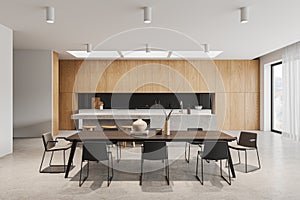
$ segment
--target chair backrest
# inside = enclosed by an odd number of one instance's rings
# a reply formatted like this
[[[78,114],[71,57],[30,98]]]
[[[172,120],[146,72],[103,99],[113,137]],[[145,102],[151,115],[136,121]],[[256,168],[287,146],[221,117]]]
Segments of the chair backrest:
[[[53,138],[52,133],[50,132],[46,133],[45,132],[42,136],[42,138],[45,150],[48,150],[56,145],[55,144],[54,142],[48,142],[50,141],[54,141]]]
[[[204,151],[202,157],[202,158],[210,160],[215,160],[228,159],[228,151],[229,151],[228,147],[228,143],[224,141],[204,141]]]
[[[238,144],[246,147],[250,147],[257,148],[257,134],[255,133],[250,132],[246,132],[242,131],[240,134]]]
[[[83,141],[83,147],[82,160],[97,161],[99,161],[108,160],[108,156],[107,145],[105,142],[95,141]]]
[[[203,131],[203,128],[187,128],[188,131]]]
[[[147,141],[146,141],[143,144],[142,153],[142,157],[143,159],[152,160],[157,160],[168,159],[168,155],[166,143],[166,142]]]

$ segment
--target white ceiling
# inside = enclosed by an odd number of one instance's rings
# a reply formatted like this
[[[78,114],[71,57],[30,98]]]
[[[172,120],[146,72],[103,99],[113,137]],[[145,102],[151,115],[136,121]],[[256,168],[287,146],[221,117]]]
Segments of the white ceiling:
[[[184,1],[178,0],[79,0],[0,0],[0,23],[14,30],[14,49],[49,49],[57,51],[61,58],[73,58],[65,51],[70,50],[86,50],[85,43],[92,43],[94,49],[107,51],[116,50],[133,50],[143,48],[147,42],[154,48],[169,50],[188,51],[202,49],[200,44],[208,43],[211,50],[224,51],[215,59],[253,59],[298,41],[300,37],[300,28],[299,24],[300,14],[299,10],[300,0],[188,0]],[[240,24],[239,19],[240,15],[239,8],[243,6],[249,6],[250,19],[248,24]],[[45,6],[53,6],[55,10],[55,24],[49,24],[45,22]],[[152,24],[143,24],[143,6],[152,6]]]

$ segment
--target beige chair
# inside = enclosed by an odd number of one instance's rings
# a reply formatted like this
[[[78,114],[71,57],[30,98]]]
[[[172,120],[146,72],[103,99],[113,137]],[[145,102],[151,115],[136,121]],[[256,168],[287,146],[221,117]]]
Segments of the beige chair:
[[[71,147],[71,143],[60,141],[58,140],[65,140],[65,138],[63,137],[56,137],[56,139],[54,140],[51,132],[50,132],[42,134],[42,138],[44,147],[44,151],[42,159],[39,170],[40,173],[64,173],[65,171],[65,151],[69,149]],[[58,167],[62,165],[51,165],[52,160],[53,158],[54,152],[58,152],[56,151],[63,151],[63,156],[64,166],[63,164],[64,170],[62,171],[52,171],[50,170],[49,172],[44,171],[44,168],[42,171],[42,167],[44,160],[44,159],[46,152],[51,152],[51,156],[49,164],[48,168],[49,167],[51,170],[51,167]]]

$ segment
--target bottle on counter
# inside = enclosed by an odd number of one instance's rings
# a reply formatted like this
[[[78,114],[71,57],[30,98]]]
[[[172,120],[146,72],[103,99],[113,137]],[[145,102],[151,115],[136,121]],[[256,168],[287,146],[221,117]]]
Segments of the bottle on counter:
[[[183,113],[183,103],[184,102],[180,101],[180,112]]]
[[[191,114],[191,111],[190,104],[187,108],[187,114]]]

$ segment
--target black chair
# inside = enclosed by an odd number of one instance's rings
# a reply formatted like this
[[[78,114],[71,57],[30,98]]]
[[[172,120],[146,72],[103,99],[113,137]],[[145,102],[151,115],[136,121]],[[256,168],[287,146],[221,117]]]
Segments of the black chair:
[[[197,141],[193,141],[191,142],[186,142],[185,147],[185,158],[187,163],[189,163],[190,157],[190,151],[191,145],[196,145],[200,147],[202,151],[202,148],[203,142]],[[191,131],[203,131],[203,128],[189,128],[186,130]],[[188,156],[187,153],[187,146],[188,148]]]
[[[258,152],[257,143],[257,133],[247,132],[242,131],[240,134],[239,139],[236,145],[230,145],[229,148],[232,149],[237,150],[238,152],[239,163],[236,164],[241,164],[240,153],[240,151],[244,151],[245,153],[245,170],[246,174],[248,172],[247,167],[247,151],[253,150],[257,150],[256,151],[258,162],[258,169],[262,168],[261,167],[260,160]]]
[[[92,161],[98,161],[96,162],[103,161],[107,161],[107,167],[108,171],[107,180],[107,186],[109,186],[113,177],[113,161],[111,152],[107,150],[107,145],[105,142],[93,141],[84,141],[83,144],[82,157],[80,174],[79,185],[81,187],[85,180],[88,178],[89,174],[89,162]],[[87,174],[82,181],[83,162],[87,160]],[[110,173],[110,168],[111,170],[111,176]]]
[[[113,144],[116,145],[117,149],[117,162],[119,162],[121,158],[121,142],[117,141],[113,141]],[[119,130],[117,126],[113,125],[115,126],[106,126],[105,125],[101,126],[102,130],[105,131],[117,131]]]
[[[163,162],[166,175],[165,176],[168,186],[169,184],[169,169],[168,156],[168,152],[166,142],[147,141],[148,142],[144,142],[142,148],[141,165],[140,184],[141,186],[142,184],[143,168],[144,160],[162,160]]]
[[[61,141],[59,141],[59,139],[64,140],[66,139],[63,137],[56,137],[56,139],[54,140],[52,135],[53,134],[49,132],[43,134],[42,137],[44,148],[44,152],[42,158],[42,159],[39,170],[40,173],[64,173],[65,171],[65,151],[69,149],[71,147],[71,143],[64,143]],[[56,151],[63,151],[63,158],[64,166],[63,164],[64,170],[62,171],[46,171],[42,170],[42,166],[44,161],[44,159],[46,152],[51,152],[51,156],[48,168],[49,166],[51,170],[51,167],[58,167],[61,165],[51,165],[52,160],[53,158],[54,152],[58,152]]]
[[[209,141],[205,141],[204,144],[204,150],[202,151],[198,151],[197,161],[196,170],[196,176],[197,178],[203,186],[203,180],[204,182],[203,175],[203,159],[208,160],[220,160],[220,173],[222,178],[230,185],[231,185],[231,181],[230,170],[228,166],[228,172],[229,180],[225,180],[227,179],[222,175],[222,160],[226,159],[228,163],[229,155],[229,150],[228,143],[223,141],[215,141],[217,142]],[[199,156],[201,159],[201,180],[198,175],[198,170]]]

